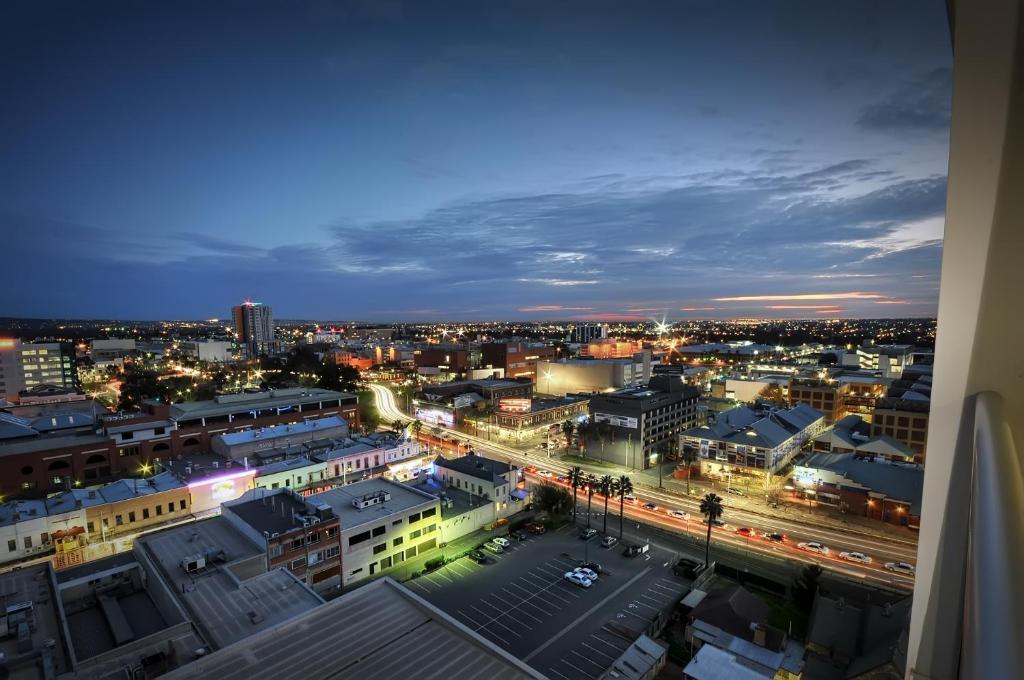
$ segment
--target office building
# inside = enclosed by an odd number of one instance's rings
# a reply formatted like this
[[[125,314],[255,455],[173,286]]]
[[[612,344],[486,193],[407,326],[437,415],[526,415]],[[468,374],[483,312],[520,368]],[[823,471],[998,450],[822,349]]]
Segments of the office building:
[[[20,352],[22,373],[25,389],[30,389],[42,385],[49,385],[68,390],[77,391],[78,385],[74,346],[70,343],[30,343],[22,345]]]
[[[893,438],[911,451],[912,460],[919,463],[924,462],[926,455],[926,443],[930,411],[930,400],[926,399],[922,400],[905,398],[885,398],[877,400],[871,425],[872,436],[887,436]]]
[[[609,328],[607,324],[587,323],[578,323],[571,329],[567,339],[569,342],[582,344],[589,343],[596,340],[604,339],[608,337]]]
[[[229,341],[209,340],[185,340],[177,342],[177,351],[183,355],[202,361],[220,363],[229,362],[234,359],[235,343]]]
[[[25,387],[20,353],[21,349],[21,341],[13,338],[0,338],[0,402],[14,403],[18,402],[18,395]]]
[[[271,307],[258,302],[247,301],[232,308],[232,312],[238,344],[252,357],[277,352],[278,344],[275,337],[275,331]]]
[[[510,379],[528,379],[532,381],[537,381],[539,362],[555,360],[558,350],[547,345],[516,341],[514,342],[495,342],[482,344],[480,348],[481,356],[481,367],[486,368],[500,369],[504,371],[504,376]]]
[[[593,394],[590,399],[590,423],[583,433],[588,456],[632,468],[646,469],[658,461],[658,455],[673,460],[678,452],[679,434],[696,425],[699,391],[673,376],[656,376],[646,386],[626,388],[607,393]]]
[[[91,341],[89,354],[91,359],[95,362],[101,364],[111,363],[121,360],[137,351],[137,344],[135,339],[131,338],[108,338],[106,339],[95,339]]]

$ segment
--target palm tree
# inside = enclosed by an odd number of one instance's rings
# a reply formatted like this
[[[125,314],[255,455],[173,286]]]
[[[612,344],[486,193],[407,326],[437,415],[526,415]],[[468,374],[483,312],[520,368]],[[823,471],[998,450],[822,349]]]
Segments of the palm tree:
[[[705,568],[709,566],[711,531],[714,521],[720,518],[724,511],[722,503],[722,498],[713,493],[708,493],[702,500],[700,504],[700,512],[706,517],[707,525],[706,553],[705,564]]]
[[[413,434],[418,437],[423,426],[423,423],[418,419],[413,422],[411,426]]]
[[[575,429],[575,425],[572,421],[567,419],[562,425],[562,430],[565,436],[566,440],[566,453],[568,454],[572,436]]]
[[[625,497],[633,492],[633,486],[629,476],[623,475],[618,478],[616,485],[616,489],[620,502],[620,532],[619,539],[622,540],[623,534],[624,500]]]
[[[588,502],[587,509],[587,524],[588,530],[591,526],[591,521],[592,517],[591,506],[592,500],[598,480],[593,475],[588,475],[583,479],[587,493],[587,498]]]
[[[400,419],[395,419],[392,424],[392,428],[396,433],[400,433],[404,427],[404,422]]]
[[[609,499],[616,487],[616,480],[609,475],[605,475],[598,481],[598,487],[601,493],[604,497],[604,507],[603,534],[607,536],[607,525],[608,505]]]
[[[690,477],[692,470],[692,466],[698,459],[697,450],[691,446],[684,445],[681,454],[681,460],[687,468],[687,495],[690,495]]]
[[[575,524],[577,511],[577,490],[582,485],[584,474],[582,470],[579,466],[572,466],[567,473],[568,481],[573,491],[573,511],[572,515],[574,524]]]

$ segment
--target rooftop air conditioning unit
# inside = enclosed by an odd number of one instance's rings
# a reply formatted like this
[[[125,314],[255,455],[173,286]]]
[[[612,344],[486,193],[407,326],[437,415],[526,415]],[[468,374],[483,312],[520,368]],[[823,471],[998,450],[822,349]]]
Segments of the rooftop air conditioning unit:
[[[184,571],[189,574],[197,572],[206,567],[206,555],[198,554],[196,555],[186,557],[182,560],[181,565]]]

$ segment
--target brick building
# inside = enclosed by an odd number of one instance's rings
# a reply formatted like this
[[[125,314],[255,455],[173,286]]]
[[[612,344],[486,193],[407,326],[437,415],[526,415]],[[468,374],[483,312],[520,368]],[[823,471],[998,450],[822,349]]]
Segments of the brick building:
[[[481,345],[481,363],[483,367],[503,368],[505,377],[512,379],[527,378],[536,383],[538,361],[554,361],[557,356],[557,349],[546,345],[535,345],[520,341],[514,342],[485,343]]]

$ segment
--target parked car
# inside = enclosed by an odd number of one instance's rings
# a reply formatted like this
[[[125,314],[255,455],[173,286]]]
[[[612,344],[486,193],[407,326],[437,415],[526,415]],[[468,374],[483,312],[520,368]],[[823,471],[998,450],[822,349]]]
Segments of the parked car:
[[[658,505],[652,502],[647,502],[649,503],[645,503],[642,507],[647,510],[654,511],[658,510]]]
[[[579,566],[584,569],[588,569],[598,574],[604,573],[602,568],[600,564],[595,562],[582,562]]]
[[[588,568],[584,567],[576,567],[573,571],[578,573],[582,575],[588,579],[593,582],[598,580],[598,574],[594,571]]]
[[[684,557],[679,560],[673,569],[676,574],[693,580],[700,572],[703,568],[703,564],[696,560]]]
[[[493,542],[488,541],[481,547],[487,551],[495,554],[499,554],[503,553],[503,547]]]
[[[796,546],[802,550],[823,555],[828,555],[830,552],[829,548],[817,542],[801,542]]]
[[[753,528],[747,527],[741,527],[736,530],[736,533],[744,536],[751,537],[756,536],[756,532]]]
[[[649,552],[649,545],[645,543],[646,544],[638,544],[628,545],[623,552],[623,556],[632,557]]]
[[[676,509],[671,509],[666,512],[670,516],[679,519],[689,519],[689,514],[684,511]]]
[[[617,537],[611,536],[605,536],[601,542],[602,547],[606,548],[610,548],[614,546],[618,541]]]
[[[870,564],[872,562],[872,558],[861,552],[853,551],[848,552],[844,551],[839,554],[839,557],[844,560],[866,564]]]
[[[764,532],[761,537],[768,541],[782,543],[786,542],[787,538],[784,534],[776,531],[771,532]]]
[[[576,571],[569,571],[564,574],[564,578],[571,583],[586,588],[591,587],[592,581],[584,576],[584,575]]]
[[[517,531],[509,533],[510,538],[513,538],[518,541],[522,541],[528,539],[528,534],[526,530],[521,529]]]
[[[914,565],[904,562],[888,562],[883,566],[886,570],[907,575],[915,575],[915,569]]]
[[[546,479],[550,479],[555,475],[551,471],[545,470],[539,470],[536,474],[540,477]]]
[[[592,538],[598,534],[597,530],[592,528],[586,528],[582,529],[579,535],[580,539],[584,540],[588,540]]]
[[[535,523],[530,523],[526,525],[526,529],[530,534],[540,535],[546,533],[546,529],[543,524]]]
[[[504,549],[504,548],[508,548],[511,544],[511,542],[508,538],[499,536],[500,537],[495,537],[491,539],[492,542],[500,546]]]
[[[479,564],[485,564],[488,560],[486,554],[480,550],[474,550],[469,552],[468,556],[475,562]]]

